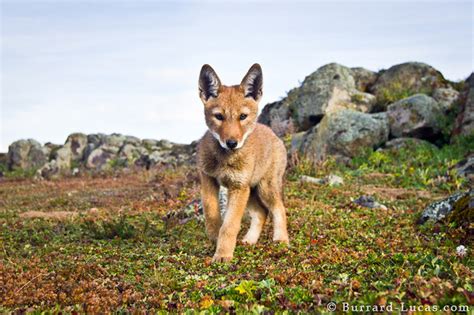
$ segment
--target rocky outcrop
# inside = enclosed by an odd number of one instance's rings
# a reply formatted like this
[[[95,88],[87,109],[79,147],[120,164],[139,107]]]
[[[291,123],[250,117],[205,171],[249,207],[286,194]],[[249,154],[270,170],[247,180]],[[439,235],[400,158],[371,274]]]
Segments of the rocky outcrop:
[[[426,141],[440,145],[453,140],[456,135],[470,136],[474,131],[474,73],[465,82],[455,83],[447,81],[439,71],[424,63],[408,62],[377,72],[358,67],[351,68],[335,63],[324,65],[306,77],[300,86],[292,89],[284,99],[266,105],[258,118],[259,122],[268,125],[280,137],[291,140],[290,161],[298,161],[298,154],[316,162],[334,156],[345,162],[367,148],[394,150],[422,145],[428,145]],[[195,145],[178,145],[165,140],[144,139],[118,134],[86,134],[76,133],[70,135],[63,146],[49,144],[42,146],[33,140],[22,140],[13,144],[8,155],[8,168],[40,168],[44,174],[68,172],[77,167],[82,167],[92,171],[134,166],[149,167],[162,163],[169,164],[187,163],[193,159]]]
[[[320,68],[310,75],[306,77],[301,86],[290,91],[287,97],[280,101],[269,104],[263,108],[259,121],[271,127],[277,134],[288,133],[287,130],[292,128],[293,132],[307,130],[318,123],[326,113],[335,112],[342,109],[352,109],[364,112],[370,112],[376,101],[375,96],[367,93],[363,92],[370,83],[374,80],[373,73],[362,68],[356,68],[353,70],[349,68],[335,63],[331,63]],[[357,90],[358,86],[363,90]]]
[[[80,168],[87,169],[91,171],[104,171],[119,167],[151,167],[158,164],[181,164],[193,161],[197,144],[185,145],[172,143],[168,141],[147,139],[143,141],[135,137],[116,134],[109,135],[101,134],[93,134],[87,135],[80,133],[74,133],[69,135],[64,145],[55,145],[48,143],[43,146],[38,142],[32,139],[15,141],[10,147],[7,156],[7,165],[10,170],[17,169],[37,169],[37,177],[48,179],[64,174],[78,173]]]
[[[423,94],[417,94],[396,102],[388,106],[387,112],[390,128],[390,134],[394,137],[413,137],[430,140],[435,140],[435,138],[441,131],[440,119],[443,114],[441,107],[433,98]]]
[[[342,110],[337,112],[326,115],[318,126],[305,134],[301,140],[300,149],[304,156],[314,161],[321,161],[325,159],[330,155],[338,157],[353,157],[366,148],[375,148],[380,146],[388,140],[389,130],[387,117],[385,113],[373,114],[368,114],[351,110]]]
[[[334,63],[323,66],[305,78],[300,87],[292,89],[283,100],[266,105],[263,109],[258,121],[270,126],[280,137],[291,135],[291,157],[298,151],[311,158],[323,159],[329,155],[336,155],[347,158],[353,157],[356,146],[361,150],[365,147],[377,147],[389,139],[405,138],[422,139],[440,145],[448,141],[454,124],[453,113],[459,112],[459,103],[464,105],[457,120],[454,134],[469,135],[474,128],[474,97],[473,80],[467,80],[466,89],[461,93],[452,86],[459,88],[460,84],[447,81],[439,71],[427,64],[416,62],[409,62],[393,66],[387,70],[375,72],[362,68],[350,68]],[[342,144],[337,141],[331,142],[337,137],[322,124],[332,120],[329,116],[345,110],[352,110],[352,115],[342,114],[348,127],[339,129],[333,126],[334,132],[345,137],[344,148],[334,149]],[[361,113],[369,114],[383,112],[389,124],[389,138],[382,132],[375,132],[370,120],[363,120]],[[388,147],[405,146],[406,140],[398,140],[388,145]],[[367,138],[361,135],[369,130],[376,133],[370,135],[371,141],[362,141]],[[360,119],[356,122],[349,119]],[[366,122],[370,125],[362,126]]]

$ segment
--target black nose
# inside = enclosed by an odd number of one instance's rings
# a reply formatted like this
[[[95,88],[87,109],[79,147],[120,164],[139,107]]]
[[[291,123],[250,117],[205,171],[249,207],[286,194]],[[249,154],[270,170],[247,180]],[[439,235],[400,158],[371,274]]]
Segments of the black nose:
[[[233,149],[237,147],[238,142],[234,140],[228,140],[227,139],[226,144],[229,149]]]

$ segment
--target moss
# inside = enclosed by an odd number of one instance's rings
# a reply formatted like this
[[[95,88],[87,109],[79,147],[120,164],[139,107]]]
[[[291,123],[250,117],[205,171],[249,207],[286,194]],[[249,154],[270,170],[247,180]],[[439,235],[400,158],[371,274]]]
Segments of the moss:
[[[364,95],[362,94],[353,94],[351,97],[351,101],[355,103],[362,103],[365,99]]]
[[[450,83],[454,89],[460,92],[465,90],[466,86],[466,81],[464,80],[462,80],[458,82],[450,82]]]
[[[30,169],[16,169],[5,172],[5,176],[6,178],[25,179],[34,177],[38,169],[39,168],[32,168]]]
[[[453,205],[453,209],[447,218],[448,222],[456,224],[456,226],[461,226],[467,228],[469,228],[472,223],[474,223],[474,207],[470,207],[471,199],[473,198],[469,193],[467,195],[461,198]]]
[[[376,94],[376,98],[375,111],[384,111],[388,105],[395,102],[413,95],[419,93],[428,95],[432,95],[432,91],[426,88],[422,89],[414,90],[412,88],[405,86],[407,85],[400,81],[394,81],[389,85],[385,87],[379,89]]]

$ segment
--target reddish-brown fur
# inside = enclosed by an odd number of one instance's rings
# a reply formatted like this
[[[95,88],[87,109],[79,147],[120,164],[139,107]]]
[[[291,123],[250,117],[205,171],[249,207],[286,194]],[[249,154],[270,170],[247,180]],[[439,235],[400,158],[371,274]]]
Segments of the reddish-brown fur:
[[[199,82],[200,96],[204,104],[206,123],[209,129],[201,140],[198,149],[198,165],[201,181],[201,191],[206,223],[206,230],[210,239],[217,242],[217,246],[213,261],[228,261],[232,259],[237,237],[245,209],[247,209],[252,219],[250,228],[243,241],[250,244],[256,243],[267,217],[268,213],[272,213],[274,229],[273,236],[274,241],[289,243],[286,219],[286,212],[283,202],[282,193],[283,177],[286,166],[286,150],[281,140],[267,127],[257,123],[258,104],[262,94],[262,75],[260,66],[256,63],[250,69],[240,85],[230,86],[221,85],[220,81],[213,69],[205,64],[202,69]],[[228,202],[226,214],[222,220],[219,210],[218,193],[220,184],[228,188]],[[231,148],[233,141],[236,148]]]

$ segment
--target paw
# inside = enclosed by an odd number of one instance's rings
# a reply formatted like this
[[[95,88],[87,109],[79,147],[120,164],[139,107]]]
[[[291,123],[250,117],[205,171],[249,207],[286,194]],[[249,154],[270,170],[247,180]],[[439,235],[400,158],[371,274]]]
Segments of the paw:
[[[247,245],[253,245],[257,243],[258,239],[258,238],[247,236],[245,236],[242,240],[243,243]]]
[[[212,262],[215,263],[226,263],[231,261],[233,257],[234,256],[223,256],[215,254],[212,259]]]

